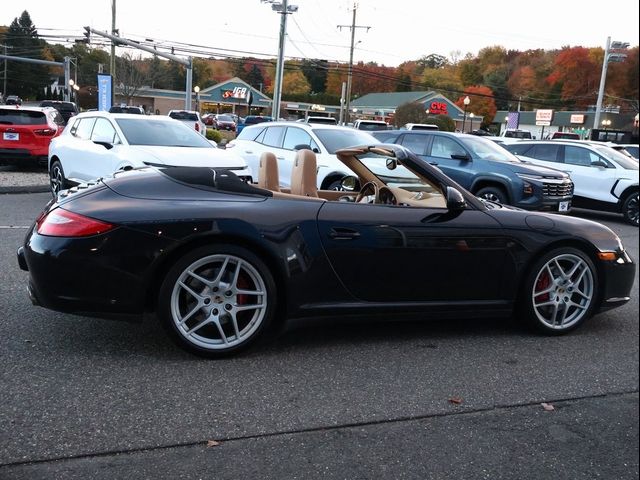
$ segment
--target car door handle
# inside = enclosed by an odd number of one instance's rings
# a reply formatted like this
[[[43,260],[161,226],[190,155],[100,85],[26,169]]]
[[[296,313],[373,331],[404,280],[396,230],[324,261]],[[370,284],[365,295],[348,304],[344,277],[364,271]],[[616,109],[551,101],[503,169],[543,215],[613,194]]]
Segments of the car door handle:
[[[357,231],[352,229],[335,227],[331,229],[329,233],[329,237],[335,240],[350,240],[357,239],[361,234]]]

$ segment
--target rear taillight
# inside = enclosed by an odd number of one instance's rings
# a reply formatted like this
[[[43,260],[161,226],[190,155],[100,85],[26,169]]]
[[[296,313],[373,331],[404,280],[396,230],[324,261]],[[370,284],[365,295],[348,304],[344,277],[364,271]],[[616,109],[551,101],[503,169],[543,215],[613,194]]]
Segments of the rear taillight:
[[[200,131],[200,127],[199,123],[196,123],[195,125],[195,129],[198,133]]]
[[[37,135],[42,136],[53,136],[57,133],[57,129],[47,128],[43,129],[36,129],[32,132]]]
[[[57,208],[40,217],[37,222],[37,232],[42,235],[60,237],[78,237],[89,236],[104,233],[116,227],[111,224],[65,210],[61,208]]]

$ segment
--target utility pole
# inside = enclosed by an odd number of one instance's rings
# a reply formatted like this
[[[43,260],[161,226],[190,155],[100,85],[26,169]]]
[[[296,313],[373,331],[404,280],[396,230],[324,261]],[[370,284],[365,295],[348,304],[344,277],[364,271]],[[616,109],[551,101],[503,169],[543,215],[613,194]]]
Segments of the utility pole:
[[[357,2],[354,1],[352,13],[352,25],[338,25],[338,28],[350,28],[351,32],[350,57],[349,61],[346,98],[345,105],[345,114],[344,118],[345,123],[348,123],[350,118],[350,101],[352,84],[353,66],[353,61],[355,34],[356,28],[366,28],[367,31],[372,27],[368,26],[360,26],[356,25],[356,20]]]
[[[277,121],[280,116],[280,106],[282,93],[282,89],[284,69],[284,51],[286,32],[287,15],[294,13],[298,10],[298,6],[288,4],[288,0],[277,1],[275,0],[260,0],[264,3],[270,3],[273,11],[275,11],[281,15],[278,55],[276,70],[276,74],[272,104],[272,117]]]
[[[114,101],[116,80],[116,61],[115,46],[116,44],[114,39],[111,39],[111,45],[110,68],[109,72],[112,78],[112,82],[113,88],[111,89],[112,95],[111,102],[113,106]],[[116,0],[112,0],[112,26],[111,33],[114,37],[118,32],[116,28]]]
[[[6,45],[2,45],[4,48],[4,53],[5,57],[4,62],[4,77],[3,84],[2,97],[6,97],[7,95],[6,89],[7,87],[7,57],[7,50],[8,46]]]

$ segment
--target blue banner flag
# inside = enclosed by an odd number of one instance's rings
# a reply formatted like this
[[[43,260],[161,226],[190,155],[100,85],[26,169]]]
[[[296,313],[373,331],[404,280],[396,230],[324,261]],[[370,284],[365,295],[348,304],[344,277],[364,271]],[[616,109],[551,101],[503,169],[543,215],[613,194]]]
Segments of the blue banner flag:
[[[111,108],[112,104],[112,79],[111,75],[103,74],[98,74],[98,110],[103,111],[107,111]]]

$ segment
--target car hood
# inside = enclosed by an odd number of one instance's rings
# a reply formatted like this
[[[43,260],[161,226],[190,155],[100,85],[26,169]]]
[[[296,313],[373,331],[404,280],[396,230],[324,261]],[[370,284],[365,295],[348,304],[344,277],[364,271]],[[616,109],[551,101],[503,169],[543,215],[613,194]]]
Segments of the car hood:
[[[523,163],[519,162],[510,162],[509,164],[515,173],[528,174],[536,176],[541,176],[551,178],[569,178],[569,176],[566,172],[553,168],[536,165],[528,161],[526,157],[519,157]]]
[[[141,155],[141,160],[148,164],[175,166],[211,167],[246,168],[247,164],[240,156],[231,152],[225,150],[214,148],[151,146],[132,146],[131,149]]]

